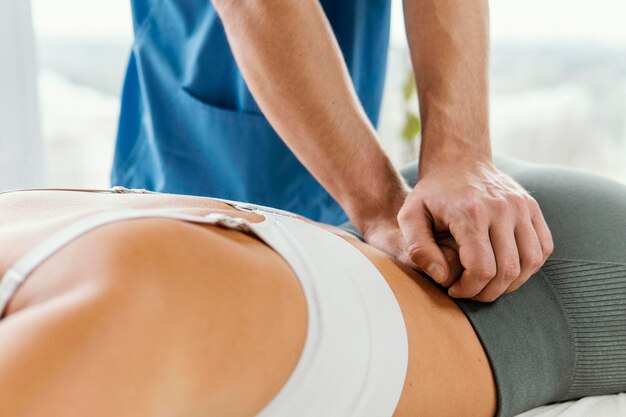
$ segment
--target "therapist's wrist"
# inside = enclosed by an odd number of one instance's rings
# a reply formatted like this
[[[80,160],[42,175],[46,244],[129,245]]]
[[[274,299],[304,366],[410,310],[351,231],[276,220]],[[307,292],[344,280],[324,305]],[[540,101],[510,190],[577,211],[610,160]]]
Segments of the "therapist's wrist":
[[[355,226],[367,240],[368,234],[373,230],[379,229],[383,225],[388,225],[397,224],[397,215],[411,189],[398,174],[384,179],[378,178],[368,183],[364,183],[364,187],[361,191],[354,194],[345,208],[350,219]]]
[[[493,160],[489,134],[473,135],[469,135],[461,137],[457,135],[435,135],[431,134],[423,139],[420,150],[419,173],[419,178],[423,178],[430,173],[438,171],[447,166],[462,166],[479,163],[490,164]]]
[[[359,210],[352,215],[351,220],[367,243],[385,253],[393,259],[414,269],[415,265],[409,258],[405,246],[405,242],[397,220],[398,214],[407,197],[409,188],[404,181],[394,181],[384,193],[385,197],[359,203]]]

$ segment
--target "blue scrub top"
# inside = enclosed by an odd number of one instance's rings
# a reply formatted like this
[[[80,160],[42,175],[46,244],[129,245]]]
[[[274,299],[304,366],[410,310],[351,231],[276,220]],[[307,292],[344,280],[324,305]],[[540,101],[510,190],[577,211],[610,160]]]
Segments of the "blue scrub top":
[[[209,0],[132,0],[135,39],[126,75],[111,184],[171,193],[209,196],[254,203],[284,209],[330,224],[339,224],[348,219],[342,209],[292,154],[264,117],[244,81],[231,52],[222,24]],[[384,83],[389,34],[390,0],[321,0],[321,4],[337,38],[360,100],[373,124],[377,122]]]

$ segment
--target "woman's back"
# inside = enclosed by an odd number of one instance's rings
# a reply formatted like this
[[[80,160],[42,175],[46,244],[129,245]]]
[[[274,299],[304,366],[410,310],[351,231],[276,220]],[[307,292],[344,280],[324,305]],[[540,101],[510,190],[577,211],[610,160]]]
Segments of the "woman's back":
[[[354,239],[345,238],[366,255],[386,279],[400,305],[406,325],[409,344],[409,363],[403,391],[395,416],[420,416],[451,415],[492,416],[495,411],[495,387],[487,357],[468,320],[455,303],[419,274],[402,268],[379,251]],[[259,215],[236,210],[227,204],[210,199],[158,194],[126,194],[38,191],[5,194],[0,196],[0,247],[11,248],[0,255],[0,275],[36,243],[56,231],[82,218],[101,211],[127,209],[148,209],[172,211],[198,215],[218,212],[235,217],[243,217],[253,222],[262,220]],[[33,295],[42,292],[36,285],[41,279],[34,279],[17,294],[9,312],[25,309],[39,299]],[[204,225],[206,241],[200,245],[206,251],[223,252],[223,248],[216,247],[215,234],[233,236],[232,231]],[[284,266],[279,257],[266,257],[263,272],[264,279],[278,275]],[[245,246],[249,255],[267,250],[257,239],[241,239],[237,244]],[[97,247],[81,247],[86,255],[107,246],[107,241],[98,240]],[[60,288],[68,284],[61,273],[56,284]],[[75,268],[70,264],[57,266],[66,269],[66,275]],[[180,241],[186,240],[187,228],[181,228]],[[294,329],[292,340],[298,340],[303,336]],[[285,363],[287,373],[294,363]],[[46,283],[47,288],[54,287],[55,283]],[[266,323],[268,335],[271,323]],[[110,244],[121,244],[118,239]],[[159,223],[168,220],[152,220]],[[194,268],[188,264],[185,268]]]

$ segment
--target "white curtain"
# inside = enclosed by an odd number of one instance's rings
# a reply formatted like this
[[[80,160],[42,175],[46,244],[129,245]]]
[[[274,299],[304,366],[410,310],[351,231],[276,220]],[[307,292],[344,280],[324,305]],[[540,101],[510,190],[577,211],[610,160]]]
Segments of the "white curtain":
[[[0,189],[7,189],[43,185],[43,153],[38,114],[35,52],[30,3],[28,0],[0,0]]]

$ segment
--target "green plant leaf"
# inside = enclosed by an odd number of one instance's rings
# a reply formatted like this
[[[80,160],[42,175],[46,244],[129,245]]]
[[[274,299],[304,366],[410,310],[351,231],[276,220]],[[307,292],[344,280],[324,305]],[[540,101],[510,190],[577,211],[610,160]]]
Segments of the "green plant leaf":
[[[419,117],[411,112],[406,112],[405,123],[402,132],[402,138],[406,141],[410,143],[414,142],[416,138],[419,134],[421,130],[421,122]]]
[[[416,84],[414,76],[412,71],[410,70],[409,69],[407,76],[404,81],[402,87],[404,100],[407,101],[416,93]]]

